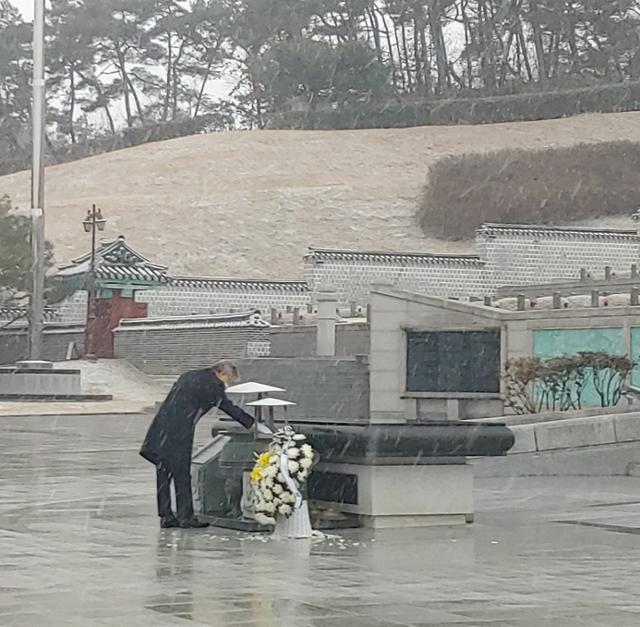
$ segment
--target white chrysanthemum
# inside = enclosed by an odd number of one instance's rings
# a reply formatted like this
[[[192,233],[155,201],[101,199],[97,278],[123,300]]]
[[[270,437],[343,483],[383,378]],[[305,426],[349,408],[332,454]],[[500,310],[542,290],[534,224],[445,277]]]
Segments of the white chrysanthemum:
[[[274,485],[274,479],[273,477],[269,477],[265,479],[264,483],[266,488],[272,489]]]
[[[302,441],[306,439],[306,436],[302,434],[296,434],[293,436],[293,440],[298,441]]]
[[[292,510],[291,506],[286,504],[284,504],[279,506],[278,511],[281,514],[287,516],[291,514]]]
[[[308,478],[309,474],[308,471],[304,470],[301,470],[297,475],[297,479],[300,481],[304,481]]]
[[[272,490],[265,489],[263,492],[263,500],[268,501],[266,502],[273,501],[274,497],[274,494],[270,491]]]
[[[276,504],[273,502],[267,502],[262,510],[268,513],[274,513],[276,510]]]
[[[276,455],[272,455],[269,459],[269,463],[272,464],[276,464],[278,461],[278,456]]]
[[[279,472],[276,477],[276,480],[282,484],[285,484],[285,479],[284,475],[280,472]]]
[[[287,492],[282,495],[282,501],[286,503],[294,503],[295,501],[295,497],[291,492]]]
[[[290,473],[294,473],[298,472],[300,466],[298,462],[293,460],[292,460],[288,462],[288,468]]]
[[[309,458],[303,458],[299,463],[302,469],[306,470],[310,469],[313,463],[313,460]]]
[[[278,473],[278,470],[276,466],[270,466],[263,470],[263,475],[267,478],[275,478]]]
[[[283,491],[283,489],[281,485],[277,483],[276,482],[273,486],[272,490],[275,495],[281,495]]]
[[[313,448],[308,444],[306,443],[301,445],[300,449],[302,453],[305,457],[312,457],[313,455]]]
[[[296,447],[292,447],[287,451],[287,455],[289,459],[295,459],[300,455],[300,451],[301,450]]]

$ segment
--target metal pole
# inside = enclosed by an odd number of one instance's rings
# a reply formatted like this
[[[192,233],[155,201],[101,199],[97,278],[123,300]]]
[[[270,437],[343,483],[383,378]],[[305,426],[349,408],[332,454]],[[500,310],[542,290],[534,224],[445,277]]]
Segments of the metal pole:
[[[32,265],[32,286],[29,334],[29,355],[31,360],[40,360],[42,355],[43,312],[44,302],[44,259],[45,255],[44,244],[44,156],[45,110],[44,53],[44,0],[35,0],[34,5],[33,38],[33,92],[32,115],[32,170],[31,215],[32,226],[31,239],[33,264]]]
[[[96,241],[96,205],[93,203],[91,213],[91,254],[87,290],[87,313],[85,335],[85,356],[89,357],[93,357],[94,353],[94,346],[95,298],[95,263]]]

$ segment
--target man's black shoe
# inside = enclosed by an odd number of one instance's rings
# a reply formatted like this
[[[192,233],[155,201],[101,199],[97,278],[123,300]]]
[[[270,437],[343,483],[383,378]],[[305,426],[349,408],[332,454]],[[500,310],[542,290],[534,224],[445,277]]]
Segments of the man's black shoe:
[[[191,519],[186,521],[179,521],[178,524],[179,527],[185,529],[190,529],[205,528],[209,526],[209,523],[200,520],[196,518]]]
[[[160,528],[178,528],[179,524],[178,520],[174,516],[170,515],[172,516],[167,516],[161,517],[160,522]]]

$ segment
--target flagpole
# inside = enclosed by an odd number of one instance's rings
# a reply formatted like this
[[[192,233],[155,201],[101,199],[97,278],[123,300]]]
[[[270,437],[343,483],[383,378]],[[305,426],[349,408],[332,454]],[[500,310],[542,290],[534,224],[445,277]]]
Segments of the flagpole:
[[[33,75],[32,88],[33,92],[32,113],[32,170],[31,215],[32,279],[32,289],[30,303],[29,346],[29,360],[42,360],[42,351],[45,259],[44,216],[44,148],[45,126],[45,85],[44,62],[44,22],[45,0],[34,0],[33,41]]]

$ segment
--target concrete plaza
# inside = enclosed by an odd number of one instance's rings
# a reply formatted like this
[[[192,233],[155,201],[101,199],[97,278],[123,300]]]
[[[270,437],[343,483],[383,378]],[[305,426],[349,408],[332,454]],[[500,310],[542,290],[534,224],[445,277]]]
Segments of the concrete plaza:
[[[476,522],[466,527],[375,532],[354,530],[311,541],[282,542],[213,528],[201,531],[159,530],[154,511],[154,472],[136,453],[150,417],[135,415],[69,416],[0,417],[0,625],[10,627],[168,626],[261,627],[379,627],[437,625],[469,627],[473,625],[587,627],[640,625],[640,478],[531,478],[478,480],[476,487]]]

